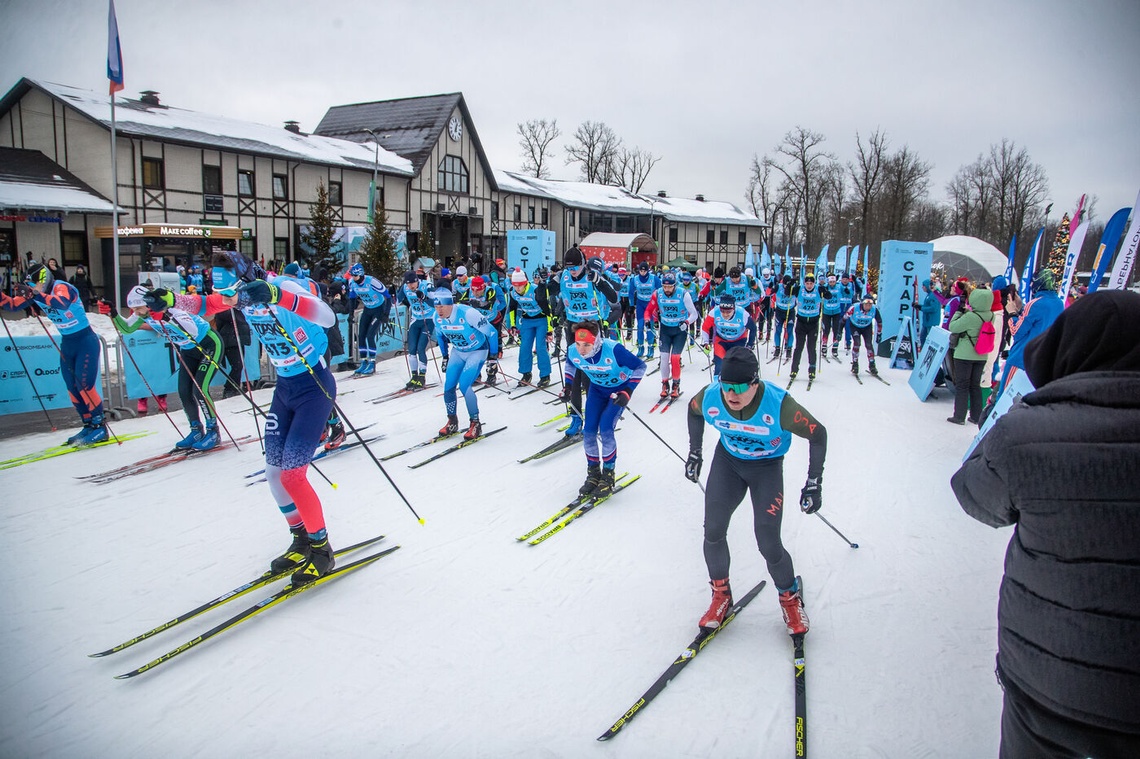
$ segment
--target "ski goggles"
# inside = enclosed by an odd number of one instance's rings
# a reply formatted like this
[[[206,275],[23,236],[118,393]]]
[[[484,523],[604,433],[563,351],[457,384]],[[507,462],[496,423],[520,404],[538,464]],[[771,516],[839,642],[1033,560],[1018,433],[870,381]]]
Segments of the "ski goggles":
[[[750,380],[749,382],[739,383],[733,383],[721,382],[721,387],[726,391],[739,395],[745,393],[753,384]]]
[[[241,284],[241,280],[233,270],[222,267],[213,267],[211,272],[214,291],[223,295],[227,295],[231,296],[236,294]]]

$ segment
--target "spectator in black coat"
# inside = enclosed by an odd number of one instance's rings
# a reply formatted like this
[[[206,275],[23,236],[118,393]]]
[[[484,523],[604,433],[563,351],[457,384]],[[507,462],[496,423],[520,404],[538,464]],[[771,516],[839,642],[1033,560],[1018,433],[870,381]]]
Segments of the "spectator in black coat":
[[[95,310],[95,303],[97,299],[95,293],[95,287],[87,274],[84,266],[80,265],[76,267],[75,273],[69,280],[72,285],[75,286],[79,293],[80,299],[85,308],[88,312]]]
[[[1001,728],[1001,757],[1140,757],[1140,446],[1140,294],[1105,290],[1078,300],[1025,349],[1025,372],[1037,388],[995,424],[950,482],[965,512],[991,527],[1016,525],[1007,550],[998,608],[998,675],[1005,691]]]

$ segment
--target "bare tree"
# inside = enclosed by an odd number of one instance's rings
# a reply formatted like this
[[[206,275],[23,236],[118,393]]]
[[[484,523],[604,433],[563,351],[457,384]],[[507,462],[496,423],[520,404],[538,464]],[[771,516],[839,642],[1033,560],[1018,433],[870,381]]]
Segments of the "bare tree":
[[[815,250],[823,233],[824,221],[822,217],[822,211],[829,184],[834,181],[836,162],[835,157],[820,147],[826,138],[821,134],[798,126],[787,133],[775,149],[776,157],[770,161],[771,167],[784,178],[783,189],[791,196],[789,200],[803,212],[804,243],[807,250]]]
[[[660,158],[647,151],[643,151],[639,148],[630,149],[622,147],[618,151],[614,161],[614,169],[621,186],[633,193],[639,193],[643,187],[652,168],[659,162]]]
[[[517,124],[517,132],[520,138],[519,144],[522,151],[523,159],[522,171],[530,176],[542,179],[550,178],[549,163],[555,155],[551,145],[561,134],[556,120],[537,119]]]
[[[615,168],[615,160],[621,147],[621,142],[612,129],[602,122],[586,121],[579,125],[573,136],[573,142],[566,147],[566,164],[580,163],[581,178],[586,182],[606,184],[621,184]]]
[[[881,190],[883,169],[888,141],[885,133],[877,129],[869,136],[866,146],[857,131],[856,138],[856,160],[854,164],[848,164],[848,170],[853,183],[854,200],[857,204],[861,231],[860,239],[867,240],[872,221],[872,210]]]
[[[918,202],[924,199],[928,190],[931,165],[921,159],[905,144],[885,161],[883,175],[883,209],[885,221],[885,239],[906,239],[909,233],[908,224]]]

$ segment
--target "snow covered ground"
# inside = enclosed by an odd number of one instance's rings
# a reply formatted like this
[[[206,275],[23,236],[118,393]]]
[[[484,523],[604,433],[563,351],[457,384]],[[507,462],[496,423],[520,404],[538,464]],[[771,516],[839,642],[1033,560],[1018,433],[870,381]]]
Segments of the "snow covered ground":
[[[359,573],[304,594],[132,681],[111,679],[182,643],[267,594],[261,591],[108,658],[86,658],[250,579],[287,544],[288,534],[264,484],[247,488],[242,476],[263,466],[256,443],[102,486],[75,479],[168,449],[175,433],[161,416],[117,422],[116,433],[153,429],[152,436],[0,472],[8,560],[0,579],[5,612],[0,619],[0,755],[7,757],[243,757],[271,755],[422,757],[767,757],[793,754],[793,672],[790,646],[771,585],[653,703],[608,744],[595,742],[690,642],[710,598],[702,555],[702,497],[677,458],[628,413],[619,430],[619,469],[643,474],[641,481],[543,544],[532,548],[513,540],[570,500],[585,474],[580,449],[522,465],[515,461],[555,440],[554,426],[533,426],[558,412],[541,392],[516,400],[479,393],[486,428],[509,425],[501,434],[418,470],[406,468],[434,450],[416,451],[385,465],[427,524],[419,525],[362,450],[331,458],[322,468],[340,488],[317,481],[335,546],[383,533],[402,549]],[[979,757],[996,755],[1001,693],[993,678],[997,591],[1008,532],[986,528],[962,513],[947,486],[973,431],[947,424],[948,399],[918,403],[901,372],[886,371],[891,388],[868,378],[860,387],[842,365],[825,364],[812,391],[792,390],[830,431],[822,513],[861,547],[853,551],[820,520],[788,509],[782,534],[806,585],[809,754],[816,757]],[[342,407],[357,426],[376,421],[386,438],[372,445],[379,456],[427,438],[445,421],[436,389],[380,406],[366,402],[406,380],[404,361],[385,361],[376,377],[341,383]],[[738,595],[767,575],[744,506],[731,524],[732,579]],[[635,394],[631,408],[682,453],[688,444],[683,409],[646,416],[659,386],[655,375]],[[786,493],[797,495],[806,471],[806,444],[798,438],[785,462]],[[0,441],[0,460],[58,443],[56,433]],[[233,435],[255,432],[237,397],[218,404]],[[701,387],[704,362],[695,356],[683,375],[690,395]],[[716,439],[706,433],[706,460]],[[503,366],[515,375],[513,352]]]

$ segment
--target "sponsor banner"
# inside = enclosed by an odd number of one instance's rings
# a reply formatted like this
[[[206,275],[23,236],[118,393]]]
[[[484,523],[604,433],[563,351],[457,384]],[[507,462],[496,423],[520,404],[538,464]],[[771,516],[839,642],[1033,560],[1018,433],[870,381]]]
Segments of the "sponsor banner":
[[[506,259],[508,274],[517,267],[529,276],[540,266],[551,267],[555,262],[555,233],[547,230],[507,230],[507,255]]]
[[[949,349],[949,343],[950,335],[949,331],[939,326],[931,328],[916,365],[910,376],[908,383],[921,401],[925,401],[932,390],[938,372]]]
[[[41,410],[41,401],[44,407],[50,409],[68,408],[72,405],[61,373],[60,354],[51,340],[46,335],[41,337],[32,336],[0,337],[0,415]],[[95,388],[101,387],[97,378]]]
[[[1023,396],[1033,392],[1035,388],[1024,371],[1018,371],[1013,373],[995,404],[993,409],[969,447],[963,457],[963,461],[970,456],[982,439],[993,427],[999,418],[1020,401]]]
[[[877,304],[883,320],[883,333],[880,340],[886,341],[898,335],[900,320],[914,319],[916,312],[915,298],[920,282],[930,276],[934,246],[929,243],[894,241],[883,241],[881,251],[881,269],[879,273]]]

